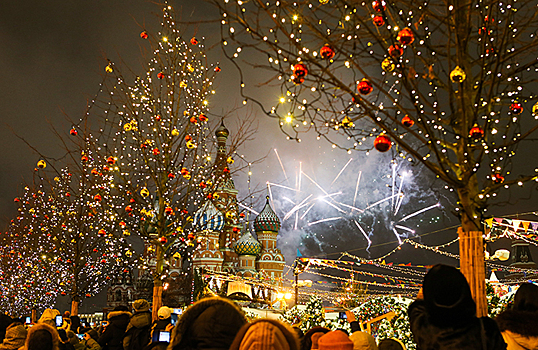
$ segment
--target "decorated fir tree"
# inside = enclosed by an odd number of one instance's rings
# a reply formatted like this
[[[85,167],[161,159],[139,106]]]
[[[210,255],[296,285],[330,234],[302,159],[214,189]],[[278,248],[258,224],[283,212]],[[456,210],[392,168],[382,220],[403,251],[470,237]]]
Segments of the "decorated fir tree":
[[[458,197],[455,211],[461,220],[460,242],[462,254],[462,271],[470,281],[478,307],[478,315],[485,316],[487,311],[485,294],[481,223],[487,208],[511,188],[537,179],[535,166],[517,158],[517,150],[523,141],[530,140],[538,127],[538,106],[534,85],[538,64],[535,53],[538,44],[535,0],[508,1],[438,0],[423,2],[397,0],[358,2],[339,0],[300,0],[242,1],[212,0],[221,9],[223,51],[242,70],[241,92],[245,99],[258,101],[267,115],[275,119],[289,139],[299,141],[303,133],[311,133],[346,152],[375,150],[387,153],[390,158],[402,158],[413,164],[420,164],[442,182],[446,190]],[[241,64],[245,60],[259,70],[263,67],[268,74],[247,75],[250,66]],[[255,87],[261,82],[264,90],[257,95]],[[266,97],[268,90],[276,94],[271,100]],[[521,172],[511,171],[516,162]]]

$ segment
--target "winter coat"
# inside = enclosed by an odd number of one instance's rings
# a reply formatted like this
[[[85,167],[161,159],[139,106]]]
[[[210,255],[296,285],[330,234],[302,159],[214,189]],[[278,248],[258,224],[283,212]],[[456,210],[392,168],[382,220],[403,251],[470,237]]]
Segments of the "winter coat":
[[[239,330],[247,321],[242,310],[231,301],[217,297],[205,298],[195,303],[186,310],[176,324],[168,350],[228,350]]]
[[[59,350],[60,339],[58,333],[56,329],[45,322],[46,323],[38,323],[33,326],[28,330],[28,334],[26,338],[25,344],[23,350],[37,350],[41,348],[40,345],[31,341],[35,341],[35,333],[42,330],[46,331],[50,333],[52,337],[52,350]]]
[[[502,333],[504,339],[507,344],[507,350],[517,350],[538,349],[538,313],[534,312],[510,310],[506,310],[496,318],[497,323]]]
[[[0,345],[0,350],[14,350],[18,349],[24,345],[28,333],[23,324],[16,324],[18,325],[9,326],[6,331],[5,337],[3,341]]]
[[[126,329],[125,336],[123,339],[123,346],[124,350],[140,350],[142,349],[151,342],[150,335],[152,317],[150,311],[143,311],[141,312],[135,312],[131,317],[128,325]]]
[[[452,325],[438,325],[432,322],[423,300],[417,300],[409,306],[408,311],[411,329],[417,346],[417,350],[428,350],[432,349],[441,350],[461,350],[465,349],[482,350],[501,350],[506,349],[506,345],[499,330],[495,321],[487,317],[478,318],[475,316],[470,317],[466,314],[459,323]]]
[[[239,330],[229,350],[299,350],[299,341],[297,335],[290,327],[279,321],[268,319],[259,319],[251,323],[246,324]]]
[[[109,323],[104,331],[98,339],[97,343],[98,342],[102,349],[107,350],[123,350],[123,340],[130,318],[133,315],[129,312],[125,311],[113,311],[108,314],[107,318]]]
[[[166,331],[166,327],[171,323],[171,317],[164,319],[158,319],[160,320],[154,322],[152,326],[152,329],[151,334],[152,338],[156,336],[158,337],[159,332],[162,331]]]

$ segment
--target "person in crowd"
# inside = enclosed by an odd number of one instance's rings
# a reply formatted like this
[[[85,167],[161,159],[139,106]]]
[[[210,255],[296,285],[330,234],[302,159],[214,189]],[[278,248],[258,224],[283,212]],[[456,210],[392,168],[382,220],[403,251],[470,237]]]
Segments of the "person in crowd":
[[[102,349],[98,341],[99,338],[98,333],[95,329],[90,329],[84,333],[85,349],[88,350],[100,350]]]
[[[29,329],[23,350],[59,350],[59,345],[60,341],[58,333],[54,327],[50,325],[46,322],[39,322]]]
[[[152,319],[149,309],[149,302],[143,299],[140,299],[133,302],[133,306],[134,312],[130,319],[126,329],[125,335],[123,339],[123,346],[124,350],[142,350],[145,346],[149,344],[151,340],[150,336]]]
[[[158,320],[153,323],[151,333],[152,338],[153,340],[156,335],[158,336],[159,332],[162,331],[171,331],[172,327],[171,322],[172,311],[169,307],[165,306],[162,306],[158,311]]]
[[[0,341],[4,339],[6,334],[6,330],[7,328],[13,321],[11,317],[7,315],[2,313],[1,315],[0,313]]]
[[[399,340],[394,338],[389,338],[391,339],[385,339],[380,342],[378,346],[378,350],[406,350],[406,348],[404,344]]]
[[[516,292],[512,306],[508,309],[497,316],[496,320],[509,350],[538,349],[538,286],[530,283],[523,283]]]
[[[303,338],[304,338],[304,333],[299,326],[300,325],[292,325],[292,328],[296,334],[299,340],[299,343],[301,343]]]
[[[184,312],[174,328],[169,350],[202,350],[206,349],[219,350],[228,350],[240,328],[248,322],[242,310],[234,303],[226,299],[218,297],[203,298],[191,306]]]
[[[85,345],[78,337],[76,333],[71,330],[67,331],[67,333],[69,341],[69,343],[73,346],[75,350],[85,350],[86,346]]]
[[[329,332],[331,330],[330,329],[323,327],[313,327],[305,333],[304,337],[302,339],[300,344],[301,350],[314,350],[318,349],[318,341],[321,336]]]
[[[123,339],[130,319],[132,315],[126,306],[121,305],[115,307],[107,316],[108,323],[98,340],[99,345],[105,350],[123,350]]]
[[[44,323],[49,325],[52,327],[56,328],[56,324],[55,317],[61,315],[59,311],[55,309],[45,309],[38,321],[38,323]]]
[[[423,300],[416,300],[409,306],[408,311],[411,329],[418,350],[441,349],[468,349],[497,350],[506,349],[506,345],[496,323],[488,317],[476,318],[476,305],[472,298],[470,287],[462,273],[454,267],[438,264],[433,267],[425,276],[422,288]]]
[[[70,325],[69,329],[75,333],[83,333],[81,332],[80,332],[81,324],[79,316],[75,316],[77,315],[73,316],[70,316]]]
[[[24,346],[28,332],[24,326],[21,322],[14,322],[7,327],[5,337],[0,345],[0,350],[16,350]]]
[[[331,331],[325,334],[319,338],[318,343],[318,350],[353,350],[354,346],[353,342],[352,342],[347,334],[340,330],[334,330],[336,331]]]
[[[245,324],[238,332],[234,340],[229,349],[232,350],[299,350],[299,341],[297,335],[292,328],[277,320],[265,319],[259,319],[253,322]]]
[[[374,338],[369,333],[365,332],[363,332],[359,330],[352,333],[349,337],[350,339],[353,343],[353,349],[356,350],[378,350],[378,347]]]

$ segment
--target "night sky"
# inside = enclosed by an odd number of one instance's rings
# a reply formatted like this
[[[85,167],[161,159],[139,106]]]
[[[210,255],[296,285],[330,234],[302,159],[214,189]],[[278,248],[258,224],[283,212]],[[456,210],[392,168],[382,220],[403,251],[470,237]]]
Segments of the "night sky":
[[[62,154],[50,125],[67,134],[71,126],[69,119],[78,120],[84,113],[87,101],[97,92],[107,59],[121,65],[121,60],[136,72],[143,74],[141,48],[144,44],[139,35],[143,28],[155,32],[159,29],[161,7],[152,2],[140,0],[42,1],[3,2],[0,14],[0,106],[2,152],[0,156],[0,228],[3,232],[17,210],[13,200],[20,192],[24,181],[31,183],[35,164],[40,158],[14,134],[19,135],[52,159]],[[266,155],[265,161],[252,167],[251,187],[264,188],[267,181],[295,188],[299,167],[327,190],[342,191],[342,202],[350,204],[359,170],[364,172],[360,192],[363,207],[389,194],[390,155],[377,153],[348,155],[313,137],[306,137],[301,144],[286,140],[276,121],[264,116],[257,106],[250,104],[236,113],[236,117],[254,112],[258,120],[258,135],[239,152],[252,161]],[[367,258],[367,241],[347,219],[321,225],[307,225],[317,219],[334,217],[329,208],[317,207],[295,230],[294,223],[284,221],[283,240],[288,243],[284,252],[289,261],[298,247],[305,256],[340,252],[347,248]],[[402,205],[400,216],[439,202],[443,208],[430,211],[408,223],[421,235],[457,225],[458,221],[450,212],[455,200],[418,167],[409,170],[404,166],[399,170],[411,174],[406,191],[410,194]],[[214,47],[209,53],[210,60],[221,61],[222,73],[216,80],[217,95],[211,102],[211,112],[218,114],[241,105],[242,100],[239,96],[239,79],[232,65],[219,53],[219,23],[192,24],[188,29],[189,35],[205,37],[206,47]],[[383,228],[383,224],[391,220],[386,207],[381,208],[364,222],[378,222],[377,231],[372,234],[372,257],[377,257],[397,246],[394,234]],[[169,2],[185,22],[206,21],[219,18],[219,14],[210,4],[196,0],[173,0]],[[491,214],[502,215],[538,211],[535,190],[528,187],[525,191],[511,194],[511,204],[491,210]],[[290,206],[285,197],[294,201],[302,200],[282,188],[272,187],[276,212],[282,219]],[[454,238],[457,232],[453,228],[422,237],[425,244],[442,244]],[[415,263],[430,263],[439,257],[405,248],[397,260],[408,262],[413,252]],[[239,173],[235,181],[241,197],[247,196],[247,176]],[[260,211],[266,191],[256,194],[256,210]],[[305,190],[317,195],[314,185],[304,178]],[[332,182],[350,158],[354,158],[336,182]],[[286,171],[285,176],[276,157],[276,148]],[[521,218],[537,221],[538,216],[532,214]],[[236,121],[232,120],[228,126],[233,133]],[[529,197],[525,200],[515,201],[517,197]]]

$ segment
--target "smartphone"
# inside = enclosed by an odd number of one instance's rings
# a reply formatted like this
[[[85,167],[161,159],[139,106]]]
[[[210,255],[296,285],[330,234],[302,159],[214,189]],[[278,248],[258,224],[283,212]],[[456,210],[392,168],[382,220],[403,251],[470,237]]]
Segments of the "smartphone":
[[[339,319],[347,319],[347,316],[345,312],[339,312]]]
[[[95,323],[93,322],[88,323],[91,325],[89,326],[93,328],[95,325]]]
[[[179,308],[174,308],[173,310],[172,308],[172,313],[177,315],[181,315],[183,311],[183,309]]]
[[[106,321],[102,321],[101,324],[102,327],[104,327],[108,325],[108,322]]]
[[[31,322],[31,317],[26,317],[25,319],[25,323],[28,324],[32,323]]]
[[[55,319],[56,327],[61,327],[63,323],[63,318],[60,314],[58,317],[57,315]]]
[[[170,342],[170,332],[166,331],[160,331],[158,341],[161,342]]]
[[[176,314],[171,314],[171,324],[175,326],[178,319],[178,315]]]
[[[83,340],[85,335],[86,334],[77,334],[77,337],[81,340]]]

